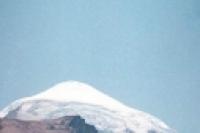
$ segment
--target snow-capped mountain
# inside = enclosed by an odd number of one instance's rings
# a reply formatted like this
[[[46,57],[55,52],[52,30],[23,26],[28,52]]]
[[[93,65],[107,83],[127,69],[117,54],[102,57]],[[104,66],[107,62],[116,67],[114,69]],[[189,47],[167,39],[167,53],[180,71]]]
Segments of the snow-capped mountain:
[[[0,117],[5,118],[11,118],[23,120],[33,120],[54,119],[65,116],[73,116],[78,115],[85,119],[88,124],[95,126],[99,132],[114,133],[174,133],[174,131],[170,128],[163,122],[152,116],[151,115],[127,106],[108,96],[97,90],[89,85],[80,82],[74,81],[67,81],[54,86],[46,91],[33,96],[20,99],[12,103],[0,112]]]

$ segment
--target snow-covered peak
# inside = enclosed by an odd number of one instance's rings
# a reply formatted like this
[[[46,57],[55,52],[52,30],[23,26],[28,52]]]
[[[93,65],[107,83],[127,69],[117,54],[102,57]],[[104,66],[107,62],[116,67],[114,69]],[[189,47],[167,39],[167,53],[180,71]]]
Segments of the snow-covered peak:
[[[26,120],[35,120],[56,118],[64,116],[70,116],[79,115],[85,119],[87,123],[93,125],[100,131],[104,131],[114,133],[168,133],[173,133],[174,131],[169,128],[165,123],[147,113],[141,111],[127,106],[105,94],[99,91],[93,87],[87,84],[75,81],[67,81],[56,85],[49,89],[45,91],[33,96],[20,99],[14,102],[5,108],[0,112],[0,117],[5,117]]]
[[[58,84],[49,89],[30,98],[31,100],[36,99],[52,100],[56,101],[67,102],[76,102],[85,103],[89,104],[100,105],[104,107],[115,109],[123,110],[128,111],[129,109],[121,103],[107,95],[99,91],[93,87],[87,84],[81,82],[75,81],[67,81]]]

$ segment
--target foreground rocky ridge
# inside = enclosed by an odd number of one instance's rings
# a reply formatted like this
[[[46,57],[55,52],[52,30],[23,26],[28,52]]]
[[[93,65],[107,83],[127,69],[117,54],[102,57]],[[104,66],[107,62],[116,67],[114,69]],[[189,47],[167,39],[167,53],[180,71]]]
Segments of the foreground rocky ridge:
[[[95,127],[84,122],[86,121],[79,116],[66,116],[61,118],[48,120],[38,121],[25,121],[14,119],[8,119],[6,118],[0,119],[0,133],[97,133],[97,131]]]

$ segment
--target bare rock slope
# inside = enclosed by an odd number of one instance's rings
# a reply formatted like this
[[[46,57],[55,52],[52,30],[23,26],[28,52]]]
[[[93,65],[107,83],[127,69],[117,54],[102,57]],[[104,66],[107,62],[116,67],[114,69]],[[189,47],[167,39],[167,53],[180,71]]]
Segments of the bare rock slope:
[[[39,121],[26,121],[14,119],[10,119],[4,118],[5,119],[0,119],[0,133],[97,133],[97,131],[94,126],[87,124],[84,119],[83,119],[79,116],[67,116],[60,118],[56,119],[52,119]]]

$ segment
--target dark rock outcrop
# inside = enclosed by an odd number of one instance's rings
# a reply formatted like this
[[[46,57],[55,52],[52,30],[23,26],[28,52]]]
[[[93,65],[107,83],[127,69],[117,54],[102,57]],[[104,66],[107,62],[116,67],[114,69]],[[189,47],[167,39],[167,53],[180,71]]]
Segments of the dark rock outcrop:
[[[61,118],[48,120],[36,121],[24,121],[15,119],[11,119],[3,118],[5,119],[0,119],[0,133],[97,133],[97,131],[95,127],[86,123],[84,119],[83,119],[79,116],[66,116]]]
[[[85,125],[85,120],[83,119],[79,116],[75,116],[74,119],[73,118],[69,124],[69,126],[73,128],[74,130],[75,128],[75,132],[78,133],[97,133],[97,131],[94,126],[93,126],[86,124]]]

